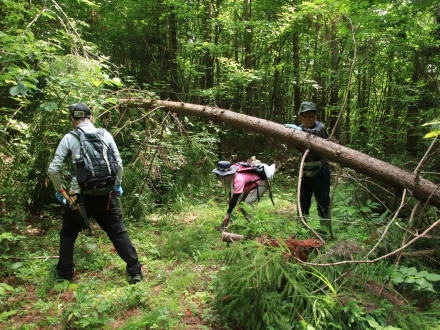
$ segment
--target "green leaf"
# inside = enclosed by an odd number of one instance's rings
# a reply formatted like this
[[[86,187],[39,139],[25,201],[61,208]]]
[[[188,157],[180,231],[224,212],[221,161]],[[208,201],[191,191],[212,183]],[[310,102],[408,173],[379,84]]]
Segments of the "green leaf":
[[[397,284],[402,283],[404,280],[404,276],[401,275],[403,274],[397,273],[392,277],[392,281]]]
[[[431,273],[429,273],[425,275],[425,278],[430,281],[434,282],[435,281],[440,281],[440,275]]]
[[[0,289],[1,289],[5,290],[6,293],[6,290],[13,291],[14,289],[13,287],[5,283],[0,283]]]
[[[0,314],[0,321],[4,321],[5,320],[10,316],[15,314],[19,311],[15,310],[10,310],[12,311],[7,311]]]
[[[423,290],[435,291],[433,289],[433,285],[424,278],[418,278],[416,281],[416,282],[418,285],[418,289]]]
[[[10,88],[10,91],[9,91],[12,96],[15,96],[19,94],[18,89],[18,87],[16,86],[14,86]]]
[[[436,120],[426,123],[422,124],[422,126],[423,126],[439,125],[440,123],[440,121]]]
[[[57,103],[53,102],[49,102],[51,103],[47,103],[44,109],[49,112],[51,112],[57,108]]]
[[[15,262],[17,263],[12,264],[11,268],[15,270],[20,268],[24,265],[20,262]]]
[[[378,322],[372,318],[368,318],[367,322],[368,322],[371,327],[375,329],[379,328],[380,326]]]
[[[426,277],[427,274],[430,274],[425,270],[418,272],[417,275],[419,277]]]
[[[437,130],[430,132],[424,135],[424,138],[432,138],[437,136],[440,135],[440,130]]]
[[[401,267],[400,267],[398,271],[403,274],[407,274],[408,272],[408,268],[403,266]]]
[[[407,269],[407,273],[405,274],[412,276],[410,275],[414,275],[418,274],[417,269],[414,267],[409,268]]]
[[[387,209],[379,218],[380,221],[384,221],[388,215],[389,211]]]
[[[119,78],[113,78],[111,81],[114,85],[119,86],[123,86],[123,84]]]
[[[74,283],[70,283],[68,287],[69,292],[70,291],[74,291],[78,288],[78,284]]]

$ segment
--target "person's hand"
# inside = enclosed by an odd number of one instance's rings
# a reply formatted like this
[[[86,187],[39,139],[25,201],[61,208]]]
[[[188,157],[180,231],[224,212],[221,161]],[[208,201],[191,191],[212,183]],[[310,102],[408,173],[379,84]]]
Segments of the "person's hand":
[[[230,215],[228,214],[227,213],[219,227],[218,228],[221,232],[225,230],[229,222]]]
[[[302,131],[302,128],[296,125],[292,124],[284,124],[285,127],[290,128],[297,130]]]
[[[115,184],[114,189],[116,193],[117,197],[121,197],[123,194],[123,190],[121,186],[120,185],[116,185]]]
[[[62,204],[66,204],[66,200],[64,196],[58,191],[57,192],[56,190],[55,195],[58,201]]]

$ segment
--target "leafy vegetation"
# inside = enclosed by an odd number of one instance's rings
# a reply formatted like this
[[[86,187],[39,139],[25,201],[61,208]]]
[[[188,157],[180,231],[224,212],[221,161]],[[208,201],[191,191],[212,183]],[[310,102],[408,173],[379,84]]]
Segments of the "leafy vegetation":
[[[302,265],[292,259],[285,259],[286,247],[275,248],[263,245],[252,238],[267,235],[279,239],[294,236],[299,239],[310,237],[310,233],[292,217],[292,204],[288,198],[295,190],[283,184],[281,179],[274,181],[276,207],[265,197],[257,206],[255,220],[249,224],[241,213],[237,213],[229,230],[247,235],[247,240],[230,244],[222,242],[220,233],[215,229],[224,211],[223,204],[211,198],[222,195],[222,188],[210,179],[215,192],[206,184],[197,194],[189,193],[183,204],[176,202],[176,210],[147,213],[136,221],[125,221],[132,239],[139,252],[145,276],[143,281],[135,285],[128,285],[123,263],[116,255],[106,235],[98,227],[94,227],[95,237],[80,236],[75,250],[76,270],[75,283],[58,282],[54,274],[59,222],[55,220],[42,238],[37,232],[25,234],[32,240],[17,242],[16,249],[23,252],[10,257],[11,264],[3,273],[0,296],[3,311],[1,321],[4,329],[19,329],[44,327],[56,329],[139,329],[232,329],[238,327],[249,329],[410,329],[420,321],[425,329],[436,329],[438,325],[438,292],[439,276],[435,266],[417,272],[418,258],[405,257],[404,266],[394,268],[392,259],[370,264],[336,264],[344,260],[362,261],[372,243],[361,243],[356,238],[360,229],[343,221],[333,226],[338,239],[308,253],[308,265]],[[399,247],[400,241],[396,239],[388,242],[391,248]],[[320,221],[311,219],[312,226],[319,227]],[[335,265],[318,266],[331,262]]]
[[[438,69],[439,65],[440,17],[436,1],[243,1],[201,2],[132,0],[106,1],[1,1],[0,13],[0,327],[7,329],[328,329],[439,329],[439,210],[412,199],[410,192],[390,190],[386,185],[331,163],[333,177],[331,231],[312,214],[307,223],[327,240],[323,246],[305,250],[307,263],[294,259],[283,240],[293,237],[302,241],[314,235],[296,216],[296,186],[300,158],[298,152],[269,138],[205,121],[165,112],[160,108],[126,108],[119,103],[120,98],[166,99],[215,106],[283,123],[296,121],[296,110],[302,100],[311,100],[318,104],[319,119],[325,123],[334,140],[438,183],[439,166]],[[114,135],[124,161],[124,221],[144,265],[145,279],[134,287],[127,284],[122,261],[117,257],[105,234],[97,227],[95,238],[80,236],[75,248],[76,283],[57,282],[54,271],[57,256],[60,209],[46,171],[61,136],[71,129],[66,106],[79,100],[91,106],[95,124],[106,128]],[[210,172],[218,159],[240,161],[254,155],[262,161],[278,163],[274,185],[275,207],[264,197],[258,205],[253,223],[249,223],[237,212],[229,229],[247,239],[233,244],[223,243],[215,229],[225,212],[224,192]],[[256,239],[266,237],[279,241],[278,247],[264,245]]]

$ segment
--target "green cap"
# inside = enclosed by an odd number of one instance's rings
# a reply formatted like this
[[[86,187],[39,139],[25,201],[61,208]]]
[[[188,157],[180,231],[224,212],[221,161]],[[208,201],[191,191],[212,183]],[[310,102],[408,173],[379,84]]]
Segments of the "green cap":
[[[317,112],[315,103],[308,101],[304,101],[306,102],[302,102],[300,106],[299,114],[309,111],[313,111]]]

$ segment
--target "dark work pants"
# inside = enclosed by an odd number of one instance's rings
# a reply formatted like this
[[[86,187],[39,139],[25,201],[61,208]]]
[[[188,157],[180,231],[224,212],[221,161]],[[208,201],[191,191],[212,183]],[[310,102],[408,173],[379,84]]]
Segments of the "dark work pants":
[[[328,218],[329,207],[330,199],[330,171],[328,163],[324,163],[320,171],[313,177],[309,177],[303,176],[300,191],[300,204],[303,215],[308,215],[311,205],[311,199],[314,194],[317,204],[318,213],[321,218]]]
[[[84,203],[89,220],[93,216],[102,229],[104,230],[113,244],[118,254],[127,264],[126,269],[129,275],[133,275],[141,273],[141,264],[139,263],[137,253],[129,238],[128,234],[122,222],[120,210],[116,203],[114,197],[110,196],[110,202],[108,195],[102,196],[96,196],[84,195]],[[79,233],[82,229],[80,224],[70,207],[66,205],[64,209],[63,223],[60,233],[60,237],[59,260],[56,269],[59,276],[68,280],[72,279],[74,268],[73,255],[74,245]],[[78,199],[81,196],[77,195]]]

